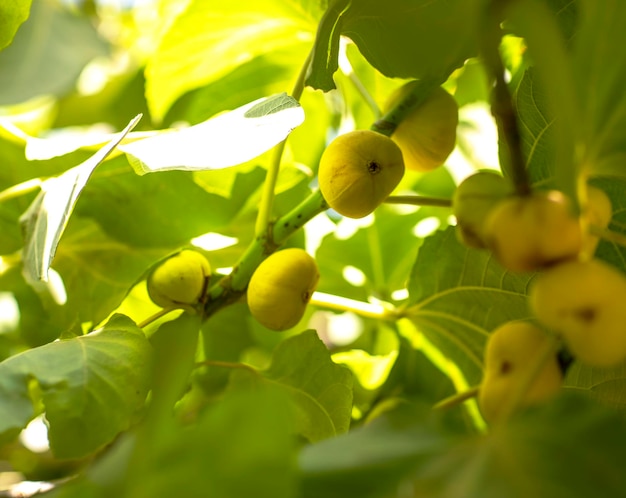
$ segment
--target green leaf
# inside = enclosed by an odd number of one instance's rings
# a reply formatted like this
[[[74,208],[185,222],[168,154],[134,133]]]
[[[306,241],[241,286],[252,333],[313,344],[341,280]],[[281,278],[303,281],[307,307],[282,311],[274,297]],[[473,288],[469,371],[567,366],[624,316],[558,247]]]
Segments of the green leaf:
[[[576,361],[568,370],[564,385],[565,388],[578,392],[586,392],[591,398],[599,401],[607,405],[622,411],[626,411],[626,365],[620,365],[616,367],[608,369],[604,368],[603,369],[595,368],[583,365]]]
[[[288,394],[296,409],[296,431],[311,441],[316,441],[347,432],[349,428],[352,408],[352,389],[353,377],[349,369],[332,361],[328,350],[314,331],[310,330],[282,341],[275,349],[271,365],[261,378],[251,378],[248,373],[238,373],[232,378],[234,386],[244,386],[251,381],[276,385]]]
[[[188,91],[215,81],[259,55],[276,51],[296,45],[301,47],[302,54],[301,61],[305,60],[309,41],[316,26],[315,20],[293,2],[270,0],[262,2],[247,0],[240,2],[208,2],[204,0],[191,0],[183,12],[174,19],[146,67],[146,94],[152,117],[157,121],[161,120],[174,101]]]
[[[520,414],[508,423],[493,428],[490,434],[464,441],[418,470],[411,484],[416,496],[479,496],[483,498],[525,498],[531,496],[555,498],[586,498],[590,496],[620,496],[623,492],[623,441],[626,436],[626,424],[622,415],[608,410],[583,397],[570,395],[561,397],[546,405]]]
[[[119,315],[112,318],[103,328],[88,335],[53,343],[29,350],[6,360],[0,364],[0,433],[4,438],[13,436],[27,424],[34,415],[34,409],[29,399],[29,382],[33,378],[38,384],[49,425],[49,438],[52,450],[58,458],[79,458],[94,452],[110,442],[119,432],[128,428],[134,415],[144,404],[150,377],[151,349],[143,333],[126,317]]]
[[[0,105],[15,104],[43,94],[59,96],[65,95],[74,88],[77,78],[87,63],[99,56],[106,55],[107,45],[98,35],[96,30],[89,19],[75,16],[56,2],[42,1],[34,1],[28,21],[21,27],[12,44],[0,53]],[[1,3],[16,4],[13,0]],[[0,31],[4,36],[4,31],[0,26]]]
[[[128,155],[131,164],[139,174],[159,171],[178,170],[190,171],[220,169],[240,164],[253,159],[285,139],[291,131],[304,121],[304,112],[296,100],[283,93],[252,102],[230,112],[219,115],[202,123],[181,130],[167,131],[145,139],[122,145],[120,149]]]
[[[166,444],[159,447],[150,446],[144,447],[137,467],[131,466],[127,472],[129,485],[124,488],[124,496],[134,497],[167,498],[179,494],[183,489],[187,498],[202,498],[208,495],[223,498],[238,498],[250,496],[266,498],[293,498],[295,488],[294,441],[292,435],[292,414],[288,400],[282,392],[267,387],[259,390],[229,392],[217,403],[206,411],[196,423],[171,433]]]
[[[70,169],[58,177],[49,179],[42,183],[40,193],[20,219],[25,239],[24,260],[26,275],[28,279],[34,282],[39,281],[48,282],[48,273],[60,240],[80,194],[94,170],[107,157],[139,120],[139,115],[129,123],[125,129],[89,159],[81,164]]]
[[[32,0],[16,0],[16,1],[0,5],[0,49],[2,49],[11,43],[15,34],[22,23],[28,18]]]
[[[526,161],[527,169],[532,184],[551,185],[554,181],[554,163],[555,159],[554,140],[554,118],[548,106],[548,97],[537,80],[536,72],[530,67],[524,74],[515,94],[515,103],[522,145],[522,150]]]
[[[426,239],[418,254],[409,285],[410,303],[405,314],[414,324],[440,351],[460,368],[470,385],[478,384],[482,376],[482,362],[484,345],[490,332],[504,321],[527,318],[531,315],[527,309],[526,292],[532,274],[514,274],[506,271],[494,261],[489,252],[467,248],[457,241],[453,226]]]
[[[352,2],[341,27],[342,33],[354,41],[363,55],[375,68],[388,77],[446,80],[451,72],[462,65],[466,59],[476,55],[476,25],[482,1],[478,0],[392,0],[383,3],[377,0],[360,0]]]
[[[425,463],[449,446],[452,438],[441,432],[429,419],[432,413],[429,406],[405,404],[398,408],[376,419],[371,423],[354,430],[348,434],[304,447],[300,454],[299,465],[301,476],[301,492],[303,497],[342,498],[348,496],[357,496],[364,498],[392,496],[391,491],[397,488],[399,483],[416,467]]]
[[[622,130],[626,127],[626,96],[623,90],[623,83],[626,78],[626,55],[622,49],[624,38],[622,26],[626,23],[626,4],[618,0],[599,2],[591,0],[580,0],[580,29],[574,41],[574,61],[575,80],[582,113],[580,121],[576,124],[580,129],[585,149],[584,154],[584,168],[592,173],[611,174],[622,177],[626,175],[626,139]]]

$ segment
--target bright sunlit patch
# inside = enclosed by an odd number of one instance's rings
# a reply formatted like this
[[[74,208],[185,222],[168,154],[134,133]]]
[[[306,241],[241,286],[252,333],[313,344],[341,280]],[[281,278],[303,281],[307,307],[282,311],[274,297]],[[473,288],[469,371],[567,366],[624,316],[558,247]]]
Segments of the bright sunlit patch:
[[[332,356],[333,361],[347,365],[353,371],[359,382],[365,389],[372,390],[379,388],[386,381],[398,355],[398,351],[393,351],[386,355],[371,355],[362,350],[353,350],[351,351],[337,353]]]
[[[352,237],[359,229],[371,226],[374,222],[374,216],[370,214],[368,216],[358,219],[344,218],[340,220],[336,227],[335,234],[336,238],[340,240],[346,240]]]
[[[0,333],[4,333],[12,331],[16,329],[19,323],[20,313],[18,304],[13,294],[8,292],[0,292]]]
[[[452,215],[450,215],[447,219],[448,224],[451,226],[456,226],[457,224],[457,220],[456,216]]]
[[[307,222],[304,228],[306,235],[306,249],[309,254],[315,254],[325,236],[335,231],[336,226],[327,216],[317,216]]]
[[[315,327],[321,335],[325,343],[334,346],[344,346],[353,342],[363,333],[363,323],[360,317],[351,312],[346,312],[338,314],[326,311],[317,311],[312,315],[310,323],[316,325]]]
[[[194,246],[198,247],[207,251],[213,251],[226,248],[236,244],[239,240],[236,238],[227,236],[217,233],[210,232],[192,239],[191,242]]]
[[[416,224],[413,230],[413,234],[419,238],[423,238],[433,233],[440,227],[441,223],[440,219],[435,217],[429,217],[422,220]]]
[[[364,285],[366,281],[366,275],[360,269],[349,265],[344,267],[342,273],[344,279],[349,283],[357,287],[360,287]]]
[[[19,438],[22,444],[28,449],[36,453],[42,453],[49,450],[48,432],[48,428],[44,421],[43,416],[39,416],[32,420],[20,434]]]
[[[392,292],[391,297],[394,301],[401,301],[406,299],[409,297],[409,293],[408,289],[399,289]]]

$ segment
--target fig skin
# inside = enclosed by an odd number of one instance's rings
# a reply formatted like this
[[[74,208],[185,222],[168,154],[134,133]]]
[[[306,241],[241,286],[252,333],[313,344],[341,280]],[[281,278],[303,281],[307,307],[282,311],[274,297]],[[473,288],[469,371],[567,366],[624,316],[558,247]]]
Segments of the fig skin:
[[[479,171],[465,178],[458,186],[454,193],[452,201],[452,209],[457,221],[457,237],[466,246],[476,248],[486,248],[483,232],[486,218],[493,208],[503,199],[513,193],[512,185],[500,174],[490,171]]]
[[[425,101],[411,112],[398,125],[390,137],[401,147],[407,169],[422,172],[431,171],[444,164],[456,145],[456,136],[458,121],[458,106],[454,97],[441,87],[436,87]],[[398,88],[389,98],[384,107],[386,113],[402,100],[414,89],[418,82],[412,81]]]
[[[532,281],[529,292],[529,306],[540,322],[561,336],[573,356],[583,363],[594,367],[610,367],[626,360],[626,276],[610,265],[596,259],[584,261],[573,261],[560,264],[541,273]]]
[[[164,261],[153,270],[147,280],[147,288],[149,296],[155,304],[164,308],[187,307],[195,305],[201,301],[211,274],[210,264],[204,255],[194,250],[183,250]]]
[[[502,325],[491,333],[485,351],[485,370],[478,397],[479,408],[484,419],[491,424],[501,421],[505,415],[503,411],[508,404],[510,398],[517,390],[540,353],[550,339],[545,332],[532,323],[521,321],[512,321]],[[562,384],[563,376],[556,354],[547,360],[520,402],[520,407],[525,407],[545,401],[557,393]]]
[[[568,198],[558,191],[536,191],[526,196],[514,196],[503,199],[490,212],[485,223],[484,234],[485,245],[493,252],[496,259],[507,269],[514,272],[526,272],[539,270],[569,259],[577,259],[583,248],[583,238],[580,220],[572,212]]]
[[[339,136],[330,143],[322,155],[319,166],[318,175],[319,186],[322,194],[330,207],[342,215],[351,218],[362,218],[373,212],[394,190],[404,175],[404,163],[401,150],[389,137],[370,130],[356,130]]]
[[[592,185],[587,185],[586,198],[582,210],[582,216],[587,227],[592,226],[603,229],[607,228],[612,217],[613,210],[611,201],[607,194],[601,189]],[[600,240],[598,236],[588,233],[584,233],[584,244],[583,251],[586,256],[591,257],[594,255]]]
[[[249,309],[253,317],[262,325],[269,329],[276,331],[281,331],[294,327],[302,318],[319,280],[320,275],[315,259],[302,249],[296,248],[289,248],[273,253],[257,267],[250,280],[247,291],[247,300]]]

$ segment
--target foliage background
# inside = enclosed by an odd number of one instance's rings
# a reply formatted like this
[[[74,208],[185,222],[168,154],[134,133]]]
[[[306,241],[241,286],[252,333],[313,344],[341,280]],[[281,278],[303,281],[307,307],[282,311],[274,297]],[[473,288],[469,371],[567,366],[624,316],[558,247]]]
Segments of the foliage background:
[[[147,298],[144,277],[152,266],[180,248],[194,245],[206,253],[217,273],[225,275],[254,240],[257,212],[272,153],[255,154],[234,167],[191,171],[187,168],[138,175],[136,158],[110,141],[137,115],[143,115],[124,143],[151,135],[157,156],[172,145],[161,141],[170,127],[200,124],[260,98],[291,91],[310,52],[313,57],[300,103],[306,119],[288,136],[278,179],[272,216],[284,216],[315,190],[317,162],[326,144],[339,132],[373,126],[388,95],[408,78],[443,84],[460,106],[458,145],[445,167],[426,175],[408,171],[397,192],[450,199],[458,182],[476,169],[495,168],[509,174],[509,161],[489,112],[489,69],[479,57],[486,1],[275,0],[230,2],[161,0],[146,4],[18,0],[0,12],[0,130],[0,481],[45,481],[52,496],[167,496],[184,490],[185,496],[360,497],[623,496],[625,369],[598,370],[573,363],[562,394],[552,402],[520,414],[510,423],[487,432],[473,401],[441,413],[431,409],[436,402],[481,382],[483,348],[489,332],[504,321],[531,316],[524,298],[534,275],[506,273],[486,252],[466,248],[457,241],[449,208],[384,205],[363,221],[346,220],[327,210],[285,241],[287,245],[305,247],[316,256],[322,274],[318,291],[356,301],[340,309],[313,303],[300,324],[280,336],[254,323],[243,301],[223,308],[203,324],[197,316],[175,313],[142,328],[136,326],[158,310]],[[619,0],[523,0],[507,2],[501,51],[515,103],[527,170],[535,187],[554,186],[575,197],[577,180],[586,177],[607,191],[613,203],[612,231],[624,235],[624,170],[626,114],[624,33],[626,5]],[[78,195],[53,253],[48,284],[29,280],[23,214],[40,200],[40,187],[68,201],[63,185]],[[264,115],[268,150],[296,113],[293,103],[282,99],[283,111]],[[187,161],[218,161],[213,145],[182,140],[174,144]],[[22,429],[45,416],[49,448],[34,450]],[[602,240],[597,256],[626,271],[624,247]],[[254,137],[241,120],[222,130],[244,152]],[[400,317],[372,313],[382,304],[400,312]],[[39,210],[39,219],[51,226],[54,209]],[[92,158],[108,144],[107,158]],[[87,182],[76,193],[77,178]]]

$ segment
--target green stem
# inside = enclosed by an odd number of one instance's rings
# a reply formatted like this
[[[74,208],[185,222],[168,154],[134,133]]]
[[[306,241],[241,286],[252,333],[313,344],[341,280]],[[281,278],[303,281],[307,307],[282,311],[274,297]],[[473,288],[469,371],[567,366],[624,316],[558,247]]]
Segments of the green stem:
[[[478,394],[481,386],[474,386],[465,391],[456,393],[440,401],[433,406],[433,410],[446,410],[461,404],[470,399],[475,398]]]
[[[400,196],[390,196],[383,202],[390,204],[401,204],[421,206],[450,207],[451,207],[452,203],[451,199],[427,197],[416,195],[404,195]]]
[[[253,367],[249,365],[242,363],[231,362],[215,360],[207,360],[196,363],[196,367],[207,366],[213,366],[222,368],[235,369],[239,369],[254,373],[255,375],[259,375],[259,372]]]
[[[499,136],[506,147],[509,156],[511,177],[517,194],[522,195],[528,195],[531,191],[530,183],[521,146],[521,139],[516,114],[511,96],[505,78],[505,71],[499,51],[502,35],[500,25],[502,14],[502,9],[507,2],[500,0],[492,0],[488,3],[483,22],[481,44],[481,54],[487,69],[495,83],[491,103],[492,113],[496,121]]]
[[[409,94],[405,97],[374,123],[370,127],[372,130],[390,137],[400,122],[422,104],[430,95],[434,89],[444,83],[440,77],[436,79],[426,79],[417,81]]]
[[[207,295],[207,302],[205,306],[205,319],[221,308],[241,298],[254,271],[264,259],[281,245],[295,232],[311,219],[329,207],[318,189],[312,193],[297,206],[275,222],[269,231],[271,238],[266,235],[256,237],[236,263],[231,273],[220,280],[209,289]]]
[[[156,321],[166,315],[181,308],[163,308],[157,312],[147,318],[141,322],[136,325],[142,329]]]
[[[4,202],[20,196],[24,195],[33,191],[39,189],[44,182],[40,178],[35,178],[13,186],[7,189],[0,192],[0,202]]]
[[[273,203],[275,195],[275,190],[280,169],[280,166],[286,143],[286,138],[274,148],[271,161],[269,165],[264,185],[255,227],[255,233],[256,237],[263,237],[267,232],[271,223]],[[310,66],[312,55],[311,51],[302,67],[294,85],[292,92],[292,97],[299,101],[305,88],[305,80],[307,72]]]
[[[349,311],[363,317],[387,320],[396,320],[398,316],[397,309],[389,305],[385,306],[381,304],[374,304],[319,292],[314,292],[309,304],[338,311]]]

